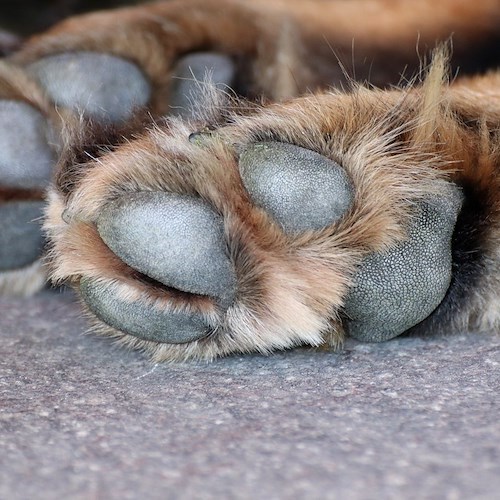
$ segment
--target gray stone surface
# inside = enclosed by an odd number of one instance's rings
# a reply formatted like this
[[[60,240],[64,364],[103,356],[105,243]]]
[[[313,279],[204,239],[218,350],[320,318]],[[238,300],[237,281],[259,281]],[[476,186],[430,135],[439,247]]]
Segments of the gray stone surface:
[[[303,349],[267,357],[255,356],[232,357],[209,364],[152,365],[143,355],[112,347],[110,341],[83,335],[85,324],[71,295],[46,292],[30,300],[0,299],[0,499],[171,499],[216,498],[322,499],[337,498],[362,499],[496,499],[500,490],[500,336],[464,335],[423,340],[400,338],[381,344],[363,344],[351,340],[339,354]]]

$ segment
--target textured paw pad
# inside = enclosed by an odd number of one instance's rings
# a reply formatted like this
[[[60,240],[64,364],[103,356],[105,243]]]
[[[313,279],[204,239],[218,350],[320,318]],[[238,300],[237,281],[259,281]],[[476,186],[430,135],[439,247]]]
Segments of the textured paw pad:
[[[285,232],[294,233],[310,230],[322,229],[339,220],[350,209],[354,195],[353,186],[345,170],[335,162],[315,152],[291,144],[276,142],[263,142],[249,145],[241,155],[239,161],[240,173],[243,183],[254,203],[265,210],[281,225]]]
[[[220,54],[208,52],[202,53],[194,53],[181,58],[173,72],[172,91],[170,99],[170,106],[175,114],[183,118],[189,119],[196,115],[197,108],[197,104],[204,103],[204,82],[208,81],[213,84],[219,89],[224,90],[231,86],[235,78],[236,71],[235,66],[231,59],[227,56]]]
[[[167,286],[189,293],[217,298],[220,303],[225,304],[232,301],[234,296],[235,280],[233,268],[226,254],[224,232],[222,219],[203,201],[188,196],[159,192],[142,192],[122,196],[105,207],[97,222],[98,231],[106,245],[122,260],[135,269]]]
[[[226,309],[234,300],[236,289],[236,279],[233,267],[227,256],[222,218],[204,202],[189,196],[160,192],[140,192],[124,195],[110,203],[103,209],[97,221],[97,229],[104,242],[121,260],[136,270],[166,286],[189,294],[207,296],[213,299],[219,308]],[[210,329],[201,316],[180,310],[165,312],[139,302],[131,302],[120,298],[113,286],[83,279],[81,283],[82,294],[90,309],[102,320],[120,330],[143,339],[172,343],[188,342],[206,336]]]
[[[0,182],[3,186],[18,188],[44,188],[50,180],[52,168],[55,162],[54,153],[49,145],[51,132],[47,123],[42,114],[31,106],[20,101],[0,100]]]
[[[120,122],[129,118],[134,110],[147,104],[151,94],[151,86],[142,71],[134,64],[126,60],[106,54],[81,51],[54,55],[43,58],[29,66],[29,71],[33,74],[55,103],[83,113],[100,121]]]
[[[44,203],[40,202],[21,201],[23,202],[10,202],[0,205],[0,233],[1,237],[0,248],[0,271],[7,271],[22,268],[31,264],[37,260],[41,254],[43,246],[43,240],[40,219],[42,215]]]
[[[376,342],[390,339],[403,333],[426,318],[436,309],[443,299],[450,284],[452,268],[451,241],[453,232],[462,201],[462,194],[459,187],[447,182],[446,192],[440,196],[434,196],[422,203],[410,227],[408,240],[388,251],[371,255],[361,265],[355,277],[355,282],[346,300],[345,312],[348,319],[346,324],[349,335],[359,340]]]
[[[120,297],[113,285],[105,284],[95,281],[83,279],[80,284],[80,289],[83,298],[91,311],[99,318],[107,324],[119,330],[141,339],[172,344],[190,342],[204,337],[210,333],[210,327],[204,323],[201,316],[180,311],[160,311],[152,306],[137,302],[130,302]]]

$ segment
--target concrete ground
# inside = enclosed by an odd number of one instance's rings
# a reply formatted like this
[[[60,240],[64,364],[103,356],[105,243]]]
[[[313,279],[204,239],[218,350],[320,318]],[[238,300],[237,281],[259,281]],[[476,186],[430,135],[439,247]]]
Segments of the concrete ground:
[[[142,354],[123,351],[106,340],[83,335],[86,326],[70,293],[45,292],[30,300],[2,299],[0,303],[0,499],[202,499],[206,498],[321,499],[500,499],[500,336],[468,335],[429,339],[400,339],[381,344],[362,344],[350,341],[341,352],[333,353],[302,349],[267,357],[257,356],[232,357],[207,364],[152,365]]]

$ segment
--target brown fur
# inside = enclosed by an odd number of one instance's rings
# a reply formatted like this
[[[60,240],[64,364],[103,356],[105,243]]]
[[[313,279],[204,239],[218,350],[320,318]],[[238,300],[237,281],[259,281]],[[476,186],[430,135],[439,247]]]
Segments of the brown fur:
[[[173,0],[106,12],[89,14],[72,18],[29,40],[13,58],[16,63],[25,65],[47,55],[76,50],[103,51],[135,61],[150,79],[154,89],[151,106],[155,113],[168,112],[168,99],[171,83],[171,70],[180,55],[199,50],[215,50],[231,55],[240,63],[239,91],[250,96],[265,95],[274,100],[298,95],[328,85],[339,86],[347,82],[345,71],[359,81],[369,80],[374,86],[398,82],[403,74],[412,75],[420,64],[419,54],[423,56],[440,41],[446,41],[453,34],[453,66],[469,72],[484,69],[496,56],[499,39],[500,13],[497,0],[445,0],[438,2],[430,0],[409,3],[399,0],[331,0],[261,0],[249,2],[242,0]]]
[[[98,165],[89,162],[67,202],[57,191],[52,191],[47,226],[54,245],[51,252],[55,280],[71,280],[76,286],[83,275],[112,283],[123,299],[146,302],[163,310],[180,307],[202,313],[218,332],[205,339],[185,345],[169,345],[137,340],[100,324],[99,329],[129,345],[147,350],[158,360],[194,357],[213,359],[216,355],[257,350],[262,352],[303,344],[319,345],[327,340],[335,344],[342,341],[339,319],[344,298],[357,263],[369,252],[388,248],[405,237],[405,224],[417,200],[440,189],[440,178],[450,178],[465,186],[471,177],[482,182],[473,185],[479,191],[488,216],[487,237],[492,246],[482,248],[485,259],[492,262],[481,277],[484,282],[499,277],[496,258],[498,231],[498,138],[491,129],[486,142],[484,129],[472,131],[457,120],[457,112],[464,113],[459,86],[456,90],[443,84],[443,64],[439,57],[421,89],[385,92],[356,87],[352,92],[319,94],[264,108],[249,116],[232,116],[228,125],[220,128],[199,146],[188,142],[188,136],[199,128],[211,128],[209,123],[186,124],[171,120],[166,127],[155,126],[139,138],[96,160]],[[125,192],[158,190],[199,196],[210,203],[224,218],[230,254],[238,276],[238,297],[224,317],[208,299],[172,295],[169,291],[144,282],[103,244],[94,226],[97,215],[105,204]],[[293,237],[284,235],[263,210],[252,205],[241,183],[237,169],[237,153],[249,142],[267,139],[290,142],[316,151],[337,161],[346,168],[355,186],[356,198],[354,207],[342,221],[324,230]],[[471,292],[473,299],[446,327],[463,328],[473,323],[478,329],[498,324],[498,315],[492,313],[492,283],[487,287]],[[500,102],[489,114],[500,121]]]
[[[155,116],[167,110],[172,66],[183,53],[209,49],[230,53],[240,64],[239,90],[249,96],[262,93],[281,104],[214,106],[200,121],[184,122],[174,118],[145,127],[133,125],[127,130],[72,139],[58,167],[47,210],[46,229],[51,241],[49,257],[55,282],[68,282],[77,288],[83,276],[109,283],[124,300],[140,301],[162,310],[182,309],[199,312],[213,328],[211,336],[188,344],[170,345],[140,340],[95,321],[97,330],[117,338],[121,343],[148,351],[157,360],[208,359],[235,352],[268,352],[301,344],[342,343],[342,305],[359,261],[371,252],[390,248],[405,238],[407,223],[418,201],[431,193],[441,193],[442,179],[451,179],[464,188],[467,202],[458,222],[454,243],[455,270],[452,285],[442,305],[419,327],[423,330],[498,329],[499,318],[495,307],[499,286],[499,202],[500,118],[499,73],[493,73],[448,84],[446,55],[438,53],[423,84],[379,91],[349,82],[349,90],[310,94],[293,100],[286,99],[332,83],[341,85],[347,78],[337,61],[351,54],[356,77],[385,85],[398,81],[405,67],[418,67],[417,46],[427,49],[454,32],[452,63],[473,70],[487,65],[498,38],[500,11],[496,0],[425,2],[412,2],[412,10],[401,0],[320,1],[308,0],[243,2],[236,0],[173,1],[70,19],[28,42],[12,59],[21,67],[43,56],[69,50],[102,50],[137,62],[155,86],[150,108]],[[121,261],[102,241],[94,225],[101,208],[121,194],[149,190],[195,195],[207,201],[224,219],[227,246],[237,274],[238,292],[235,302],[224,315],[212,299],[176,292],[148,279]],[[355,187],[355,202],[349,213],[339,222],[323,230],[287,237],[265,212],[251,203],[237,170],[238,155],[247,143],[273,139],[305,147],[335,160],[346,169]],[[189,134],[202,130],[205,135],[201,145],[189,142]],[[468,66],[473,53],[485,55]]]

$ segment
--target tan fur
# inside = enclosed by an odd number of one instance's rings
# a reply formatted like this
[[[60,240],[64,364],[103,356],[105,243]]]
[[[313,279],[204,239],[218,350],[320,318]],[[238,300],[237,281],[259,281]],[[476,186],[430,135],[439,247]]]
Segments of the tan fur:
[[[293,100],[286,104],[272,105],[248,116],[232,116],[232,123],[207,136],[200,147],[189,142],[188,135],[204,125],[183,123],[171,119],[166,127],[153,127],[141,137],[88,164],[78,184],[67,201],[53,190],[47,226],[54,246],[50,255],[56,280],[69,280],[77,286],[82,275],[112,283],[123,299],[145,302],[163,310],[179,307],[178,298],[165,290],[155,290],[135,278],[133,270],[117,259],[101,241],[94,224],[103,206],[123,193],[150,190],[195,195],[207,201],[224,217],[227,241],[238,278],[238,298],[223,317],[214,302],[181,296],[181,307],[202,313],[217,332],[207,338],[185,345],[169,345],[139,340],[100,324],[98,330],[114,336],[127,345],[146,350],[157,360],[177,360],[192,357],[207,359],[234,352],[269,351],[301,344],[319,345],[327,339],[335,344],[342,340],[338,316],[356,264],[369,252],[390,247],[405,238],[406,223],[417,200],[439,190],[442,176],[457,178],[470,175],[470,170],[480,168],[492,187],[496,181],[496,143],[478,150],[482,140],[480,131],[473,135],[455,122],[455,91],[443,86],[444,57],[439,55],[421,89],[385,92],[358,87],[346,95],[334,91]],[[314,150],[343,164],[355,185],[356,199],[353,208],[342,221],[326,229],[293,237],[284,235],[264,211],[252,205],[241,183],[237,169],[237,155],[248,142],[276,138]],[[498,319],[484,303],[489,292],[477,299],[485,312],[485,321],[497,323]],[[473,303],[471,310],[462,312],[461,326],[480,313]]]
[[[500,105],[498,72],[449,85],[447,54],[438,52],[423,84],[381,91],[351,82],[345,73],[383,85],[398,81],[405,67],[418,68],[418,46],[425,50],[454,33],[452,64],[468,64],[471,55],[498,38],[499,12],[497,0],[448,0],[438,3],[428,0],[412,3],[412,10],[403,0],[320,1],[174,0],[110,13],[97,13],[71,19],[30,40],[11,60],[23,67],[42,57],[70,50],[104,51],[134,61],[150,79],[154,92],[149,106],[154,116],[167,111],[173,65],[185,52],[214,49],[244,61],[239,68],[248,96],[263,95],[281,102],[263,106],[233,103],[217,104],[206,112],[207,120],[185,122],[172,118],[144,129],[131,127],[118,142],[94,153],[96,137],[90,136],[88,148],[69,144],[59,166],[54,187],[50,190],[45,227],[51,243],[48,259],[55,282],[68,282],[78,289],[81,278],[91,278],[109,285],[122,300],[144,303],[163,311],[184,310],[201,314],[214,331],[208,337],[188,344],[172,345],[140,340],[103,324],[88,312],[96,331],[115,337],[119,343],[149,352],[155,360],[209,359],[236,352],[269,352],[298,345],[340,344],[343,340],[342,307],[358,263],[371,252],[387,250],[406,238],[406,228],[418,202],[431,193],[441,193],[443,178],[472,187],[486,209],[479,223],[487,235],[481,243],[484,269],[466,307],[452,313],[447,328],[498,329],[497,303],[499,286],[499,203],[498,188]],[[207,201],[223,218],[229,255],[237,274],[237,298],[226,313],[211,298],[191,295],[152,283],[113,254],[100,238],[95,223],[102,208],[122,194],[140,191],[161,191],[193,195]],[[286,236],[265,211],[252,204],[237,171],[238,156],[246,144],[264,140],[278,140],[311,149],[343,165],[355,187],[354,205],[345,217],[327,229]],[[34,102],[49,118],[54,111],[31,82],[21,95],[17,87],[26,85],[20,75],[12,89],[4,83],[4,95]],[[347,91],[333,90],[323,93],[307,93],[325,85],[347,83]],[[191,144],[189,134],[202,131],[202,142]]]
[[[40,259],[25,268],[8,271],[0,272],[0,295],[6,295],[27,297],[32,295],[37,292],[46,284],[47,278],[47,271]]]

